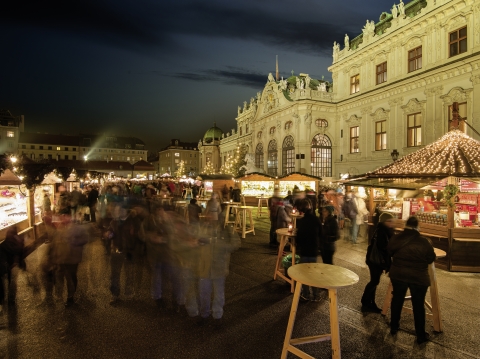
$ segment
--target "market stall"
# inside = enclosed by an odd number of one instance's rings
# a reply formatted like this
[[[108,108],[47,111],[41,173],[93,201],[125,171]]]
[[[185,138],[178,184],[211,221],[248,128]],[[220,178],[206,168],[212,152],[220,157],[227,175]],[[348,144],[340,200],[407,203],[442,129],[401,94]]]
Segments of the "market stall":
[[[297,186],[301,192],[307,190],[305,189],[310,189],[314,191],[317,191],[322,181],[320,177],[295,172],[281,177],[278,180],[278,187],[280,192],[280,196],[286,196],[289,190],[293,192],[293,189]]]
[[[247,174],[242,177],[238,179],[241,192],[245,197],[245,201],[247,205],[258,206],[258,197],[268,198],[272,196],[275,188],[276,181],[277,181],[275,177],[266,174],[260,173],[250,173],[252,174]]]
[[[436,262],[437,267],[454,271],[480,272],[480,164],[478,160],[480,152],[480,143],[455,128],[435,142],[388,165],[346,182],[345,185],[370,187],[370,209],[376,208],[379,213],[389,213],[402,221],[414,214],[419,220],[421,233],[430,238],[434,246],[445,251],[447,255]],[[375,193],[383,193],[383,198],[376,203]]]

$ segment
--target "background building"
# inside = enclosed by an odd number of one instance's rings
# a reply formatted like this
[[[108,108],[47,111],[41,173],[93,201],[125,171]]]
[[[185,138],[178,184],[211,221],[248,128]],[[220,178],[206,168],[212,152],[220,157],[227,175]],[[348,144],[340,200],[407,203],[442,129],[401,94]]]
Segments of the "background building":
[[[6,110],[0,110],[0,153],[16,153],[18,148],[19,138],[20,133],[24,131],[24,115],[17,116],[13,116],[10,111]]]
[[[160,175],[167,173],[173,176],[180,166],[181,161],[184,161],[185,173],[187,174],[194,175],[199,172],[199,152],[196,143],[192,143],[182,142],[178,139],[172,139],[169,145],[159,152],[158,165]]]
[[[239,144],[244,144],[255,157],[256,166],[271,175],[281,175],[293,172],[302,172],[325,178],[338,179],[343,173],[356,174],[364,173],[391,162],[394,150],[402,155],[410,153],[432,142],[448,131],[452,102],[460,103],[460,113],[476,130],[480,129],[480,2],[471,0],[414,0],[405,5],[399,4],[394,14],[382,13],[378,22],[367,21],[361,35],[351,40],[346,35],[343,49],[335,42],[333,49],[333,62],[329,69],[332,73],[333,84],[312,78],[307,74],[293,75],[286,79],[275,78],[270,74],[264,89],[238,109],[236,129],[221,135],[220,141],[206,144],[205,137],[199,144],[202,160],[214,155],[216,146],[221,159],[234,152]],[[463,128],[470,136],[479,139],[469,128]]]

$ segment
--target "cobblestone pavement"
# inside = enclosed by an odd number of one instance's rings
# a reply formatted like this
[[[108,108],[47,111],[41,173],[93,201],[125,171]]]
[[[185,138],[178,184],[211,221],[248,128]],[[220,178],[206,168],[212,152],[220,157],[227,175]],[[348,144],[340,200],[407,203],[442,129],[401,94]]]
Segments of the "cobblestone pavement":
[[[79,268],[79,283],[77,302],[72,308],[66,310],[60,301],[53,306],[38,306],[44,293],[35,290],[39,263],[45,250],[42,245],[28,257],[29,272],[20,275],[17,305],[6,308],[4,314],[0,316],[0,358],[82,358],[280,358],[292,297],[284,281],[272,281],[276,253],[268,245],[268,220],[264,217],[256,219],[256,235],[249,234],[242,242],[242,247],[232,255],[230,274],[226,283],[226,301],[223,325],[219,328],[210,323],[200,327],[183,312],[178,314],[170,309],[159,309],[149,297],[148,273],[145,269],[141,288],[132,301],[123,298],[117,306],[110,306],[108,259],[98,239],[85,246],[86,259]],[[361,279],[357,285],[342,289],[338,292],[342,358],[480,358],[480,330],[478,324],[480,316],[480,274],[456,273],[437,270],[444,332],[440,334],[433,333],[431,320],[427,320],[427,328],[432,336],[432,341],[420,346],[415,341],[412,314],[402,314],[401,329],[395,339],[389,335],[388,317],[372,313],[361,313],[360,298],[368,278],[368,269],[364,263],[366,248],[365,240],[356,246],[341,238],[333,262],[357,273]],[[299,308],[293,336],[298,337],[325,333],[329,332],[328,300],[325,292],[323,301],[303,303]],[[316,358],[330,358],[330,341],[304,345],[302,349]],[[377,303],[382,303],[389,279],[383,276],[377,294]]]

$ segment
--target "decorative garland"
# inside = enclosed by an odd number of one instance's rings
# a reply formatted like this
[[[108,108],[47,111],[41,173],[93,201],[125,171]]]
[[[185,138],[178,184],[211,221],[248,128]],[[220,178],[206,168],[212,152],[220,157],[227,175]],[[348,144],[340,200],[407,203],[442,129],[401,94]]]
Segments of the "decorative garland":
[[[450,185],[446,185],[443,191],[446,204],[451,208],[453,208],[455,204],[454,201],[455,196],[456,196],[459,191],[459,190],[458,186],[451,184]]]

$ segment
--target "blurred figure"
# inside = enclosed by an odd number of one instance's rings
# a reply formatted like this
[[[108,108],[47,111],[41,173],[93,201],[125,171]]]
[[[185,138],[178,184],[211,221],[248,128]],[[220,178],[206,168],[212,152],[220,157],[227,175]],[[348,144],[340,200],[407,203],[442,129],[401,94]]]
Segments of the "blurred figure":
[[[221,324],[220,321],[223,315],[223,309],[225,302],[225,281],[226,277],[229,273],[230,254],[240,247],[241,242],[238,233],[234,232],[230,227],[224,228],[221,224],[216,228],[210,228],[209,237],[200,240],[201,246],[199,250],[200,252],[198,272],[199,284],[200,319],[199,324],[204,324],[211,313],[217,326]],[[224,219],[224,212],[219,217]]]
[[[414,317],[415,329],[418,345],[429,340],[429,334],[425,332],[425,298],[430,282],[428,267],[436,258],[435,252],[431,243],[428,239],[420,235],[418,231],[418,221],[416,217],[409,217],[403,232],[392,237],[388,243],[387,250],[392,259],[392,263],[389,274],[393,288],[393,296],[391,304],[391,335],[395,335],[398,332],[401,313],[407,290],[408,288],[410,291]]]
[[[237,183],[236,182],[232,191],[232,196],[233,202],[237,202],[240,203],[241,201],[241,192],[240,188],[239,188]]]
[[[277,229],[284,228],[288,228],[288,226],[291,222],[291,218],[289,217],[288,213],[284,204],[284,202],[280,201],[279,201],[277,205],[277,211],[276,218],[277,218],[275,226],[275,232]]]
[[[292,205],[293,207],[293,199],[292,192],[289,190],[288,189],[287,195],[284,199],[284,201],[286,201]]]
[[[334,208],[331,204],[327,206],[322,208],[322,217],[323,219],[321,236],[320,237],[321,254],[323,263],[328,264],[333,264],[333,256],[335,252],[336,248],[335,242],[339,239],[339,232],[337,219],[334,215]]]
[[[84,245],[88,242],[88,233],[85,227],[81,225],[72,222],[72,217],[68,215],[60,216],[62,221],[54,235],[51,245],[51,262],[56,265],[55,276],[55,288],[57,297],[62,299],[63,295],[64,282],[66,281],[67,287],[67,300],[64,306],[69,307],[74,304],[74,296],[77,286],[77,272],[79,263],[82,261]]]
[[[214,192],[215,193],[212,193],[211,197],[208,201],[206,207],[205,215],[209,225],[215,228],[218,226],[219,220],[219,215],[221,212],[221,205],[220,203],[218,194]]]
[[[300,256],[300,263],[317,263],[318,240],[321,230],[318,218],[314,215],[311,203],[308,199],[303,199],[296,202],[297,207],[300,212],[304,213],[304,218],[297,218],[297,227],[296,246],[297,252]],[[312,287],[312,294],[310,294],[310,287],[306,285],[302,285],[301,301],[307,301],[312,300],[316,301],[320,300],[318,288]]]
[[[366,261],[370,274],[370,281],[366,286],[361,300],[362,306],[362,310],[380,313],[381,309],[376,305],[375,301],[376,289],[380,281],[380,278],[383,272],[388,273],[391,263],[391,259],[387,252],[387,248],[390,238],[395,234],[393,230],[395,223],[391,215],[386,213],[381,216],[380,222],[377,225],[372,239],[372,243],[367,247]],[[383,264],[381,265],[372,262],[369,260],[373,245],[376,246],[378,250],[381,254],[383,259]]]
[[[16,226],[12,226],[7,231],[5,240],[0,245],[0,313],[4,304],[5,296],[6,292],[8,292],[8,302],[12,307],[16,301],[17,285],[18,271],[26,269],[24,254],[24,240],[18,235]],[[4,276],[6,275],[8,284],[6,289],[4,285]]]
[[[316,192],[312,189],[308,187],[306,187],[305,190],[305,195],[307,199],[309,199],[312,205],[312,211],[314,215],[316,215],[317,201],[317,196]]]
[[[229,190],[226,184],[224,184],[224,187],[222,189],[222,198],[224,202],[227,202],[229,199]]]
[[[88,192],[87,203],[90,210],[90,220],[92,223],[96,223],[96,209],[98,201],[99,194],[98,190],[91,185],[87,185]]]
[[[357,192],[354,195],[353,199],[355,202],[357,210],[357,214],[355,220],[355,227],[352,227],[352,242],[353,244],[357,244],[357,240],[358,234],[360,231],[365,222],[365,218],[369,213],[364,200],[361,195]]]
[[[197,204],[197,200],[194,198],[192,198],[188,206],[188,212],[189,224],[192,228],[194,234],[198,233],[200,221],[199,215],[202,213],[202,207]]]
[[[70,199],[69,194],[66,189],[62,184],[58,188],[55,210],[56,214],[63,214],[70,215]]]
[[[346,219],[350,220],[350,238],[355,245],[358,232],[357,217],[358,211],[354,197],[352,192],[348,192],[345,197],[343,205],[342,210]]]
[[[114,217],[111,224],[112,235],[110,264],[111,268],[111,278],[110,291],[112,296],[109,304],[115,304],[118,300],[120,295],[121,285],[120,281],[121,277],[122,267],[124,270],[124,291],[126,299],[132,299],[134,294],[134,278],[133,253],[135,245],[134,230],[134,224],[132,218],[125,207],[117,205],[114,211]]]
[[[272,197],[268,198],[268,203],[270,219],[271,226],[270,229],[269,243],[270,247],[278,247],[279,243],[277,240],[276,230],[277,222],[277,218],[278,206],[282,201],[279,195],[281,193],[276,188]]]

